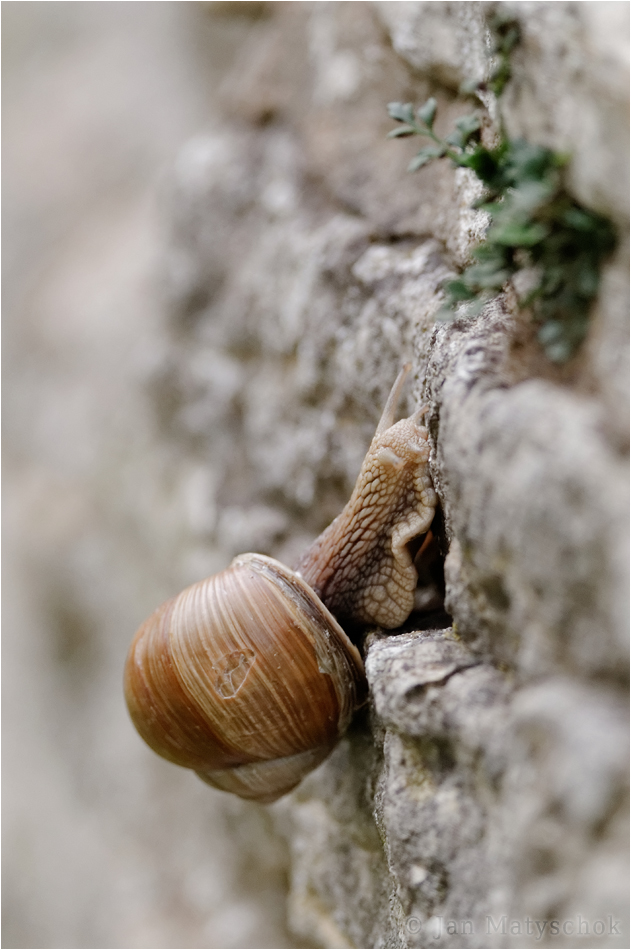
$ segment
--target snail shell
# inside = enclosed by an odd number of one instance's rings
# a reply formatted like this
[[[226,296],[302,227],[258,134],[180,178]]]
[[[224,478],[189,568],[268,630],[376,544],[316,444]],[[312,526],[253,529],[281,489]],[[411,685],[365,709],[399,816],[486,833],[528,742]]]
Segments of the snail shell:
[[[361,656],[327,608],[300,577],[273,558],[250,554],[236,558],[226,570],[189,588],[157,610],[140,628],[131,647],[125,673],[125,690],[130,713],[138,731],[153,750],[174,763],[193,769],[209,784],[263,802],[270,802],[294,788],[305,774],[326,758],[367,693]]]
[[[130,714],[139,733],[156,753],[175,763],[193,769],[207,783],[247,798],[269,803],[292,789],[327,756],[368,694],[361,656],[338,622],[338,618],[393,628],[403,623],[413,608],[417,574],[408,544],[430,528],[437,499],[430,480],[428,431],[418,424],[423,411],[395,424],[394,416],[409,365],[395,382],[348,505],[309,549],[293,571],[269,557],[249,553],[236,558],[224,572],[191,586],[158,609],[139,629],[130,649],[125,670],[125,693]]]

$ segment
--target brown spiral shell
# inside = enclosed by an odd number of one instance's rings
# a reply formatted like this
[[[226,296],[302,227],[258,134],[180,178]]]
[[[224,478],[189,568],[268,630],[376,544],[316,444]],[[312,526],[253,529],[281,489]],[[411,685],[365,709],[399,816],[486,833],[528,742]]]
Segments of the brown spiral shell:
[[[303,776],[327,756],[349,723],[355,709],[366,699],[366,685],[361,656],[330,612],[301,577],[274,559],[249,553],[236,558],[226,570],[192,586],[162,606],[139,628],[129,652],[125,672],[125,694],[130,714],[139,733],[155,752],[174,763],[193,769],[208,784],[263,802],[271,802],[295,787]]]

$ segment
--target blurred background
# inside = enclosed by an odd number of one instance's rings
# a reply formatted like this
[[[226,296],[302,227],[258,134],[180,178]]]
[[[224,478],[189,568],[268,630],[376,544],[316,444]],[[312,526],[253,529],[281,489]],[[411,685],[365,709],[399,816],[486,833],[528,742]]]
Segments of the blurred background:
[[[252,26],[250,18],[211,16],[206,5],[191,3],[3,3],[2,8],[3,93],[4,515],[4,945],[14,947],[296,947],[285,928],[286,854],[263,809],[241,807],[182,771],[167,767],[141,745],[128,720],[121,693],[122,664],[131,635],[142,619],[181,583],[170,567],[182,530],[169,476],[172,459],[155,447],[155,415],[144,393],[163,354],[157,348],[164,314],[163,271],[170,170],[180,146],[212,121],[216,89]],[[156,505],[165,511],[165,521],[150,535]],[[164,531],[172,510],[173,532]]]

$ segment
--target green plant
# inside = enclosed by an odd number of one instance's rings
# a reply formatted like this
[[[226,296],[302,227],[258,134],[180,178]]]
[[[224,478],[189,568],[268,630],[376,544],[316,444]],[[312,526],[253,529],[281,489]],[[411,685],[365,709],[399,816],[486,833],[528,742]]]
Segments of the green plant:
[[[562,171],[569,157],[521,140],[510,140],[503,135],[496,148],[486,148],[480,141],[481,120],[477,112],[456,119],[454,131],[443,140],[434,131],[437,102],[432,98],[415,111],[412,104],[391,103],[388,107],[389,115],[402,125],[389,133],[389,137],[423,136],[433,142],[420,150],[410,163],[408,171],[415,171],[437,158],[449,158],[454,165],[471,169],[485,187],[484,197],[473,205],[490,215],[484,241],[473,253],[474,262],[457,279],[445,283],[446,298],[438,318],[450,319],[459,305],[465,304],[465,313],[473,316],[519,272],[526,272],[530,288],[519,301],[521,307],[529,306],[539,326],[538,337],[550,361],[564,363],[577,351],[587,332],[590,307],[598,291],[601,264],[615,246],[615,231],[608,219],[579,205],[563,188]],[[496,77],[500,91],[509,76],[508,53],[518,38],[508,31],[505,54]]]

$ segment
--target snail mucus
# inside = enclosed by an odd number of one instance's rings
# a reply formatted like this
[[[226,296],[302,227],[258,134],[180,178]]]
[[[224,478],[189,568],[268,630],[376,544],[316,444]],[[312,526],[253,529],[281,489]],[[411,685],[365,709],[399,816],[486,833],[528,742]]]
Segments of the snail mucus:
[[[193,769],[207,784],[268,804],[295,788],[302,778],[325,759],[347,727],[356,709],[366,701],[367,688],[361,655],[340,624],[375,624],[388,629],[400,626],[413,610],[417,575],[409,545],[429,530],[437,500],[430,478],[428,430],[419,424],[425,409],[396,423],[394,418],[409,365],[402,369],[391,391],[348,504],[291,570],[271,557],[255,554],[240,555],[221,573],[192,585],[156,610],[136,632],[125,666],[125,694],[130,715],[140,735],[156,753],[176,764]]]

